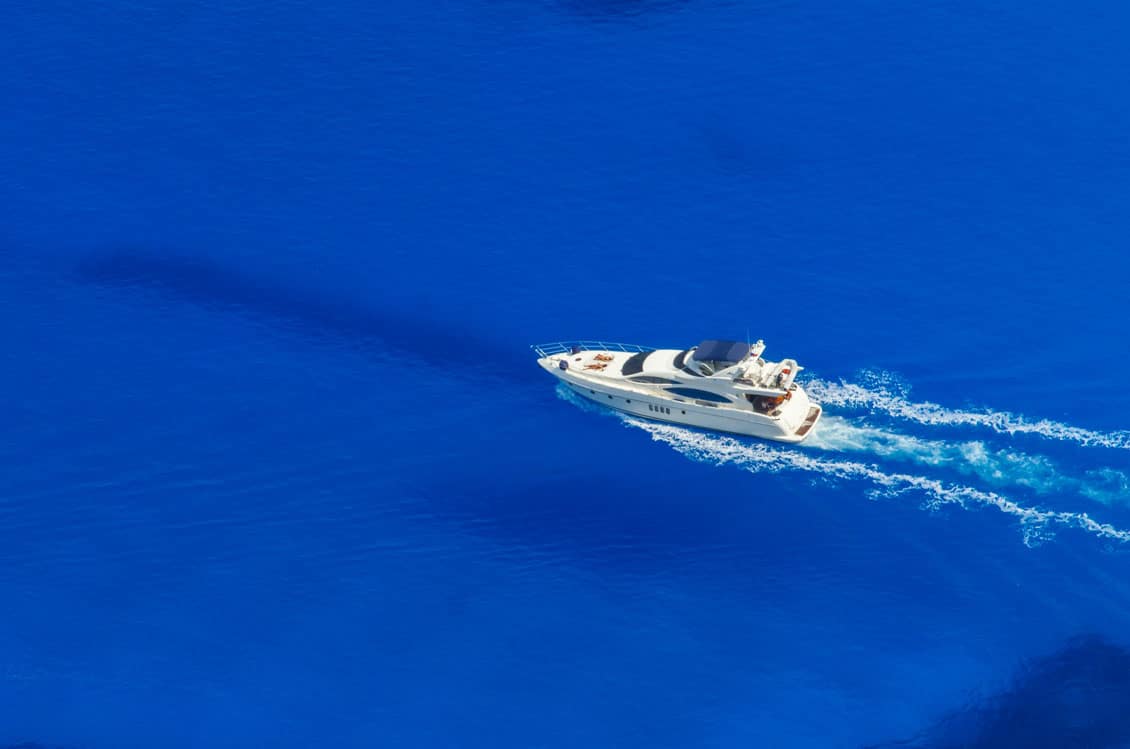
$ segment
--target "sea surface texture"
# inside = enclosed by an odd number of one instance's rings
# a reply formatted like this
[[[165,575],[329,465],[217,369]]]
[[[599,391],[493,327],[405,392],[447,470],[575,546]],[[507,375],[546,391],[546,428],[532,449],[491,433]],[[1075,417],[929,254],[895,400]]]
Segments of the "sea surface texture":
[[[599,748],[1130,747],[1130,259],[1130,3],[639,0],[100,2],[14,0],[2,10],[0,153],[0,744],[59,749],[361,747]],[[799,380],[826,406],[826,418],[803,446],[785,446],[625,418],[571,399],[535,363],[528,344],[581,337],[670,347],[748,336],[806,366]]]

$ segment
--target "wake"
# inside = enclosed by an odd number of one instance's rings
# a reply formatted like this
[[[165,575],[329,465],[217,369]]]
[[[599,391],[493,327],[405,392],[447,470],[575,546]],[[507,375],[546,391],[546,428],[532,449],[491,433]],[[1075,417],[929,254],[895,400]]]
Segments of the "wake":
[[[1102,432],[1073,426],[1047,419],[1033,420],[1020,415],[988,409],[956,410],[935,403],[910,401],[907,396],[908,388],[891,375],[872,371],[864,376],[864,384],[837,382],[816,379],[806,383],[805,388],[817,402],[846,408],[865,409],[886,414],[892,417],[931,426],[969,426],[987,428],[999,433],[1008,435],[1031,434],[1050,439],[1073,442],[1083,446],[1119,449],[1130,449],[1130,431]]]
[[[813,457],[799,450],[745,442],[735,438],[696,432],[680,427],[621,416],[625,424],[645,431],[656,441],[666,444],[690,459],[717,465],[733,465],[754,473],[762,472],[803,471],[841,480],[862,480],[874,484],[877,495],[891,497],[913,491],[925,495],[930,509],[952,504],[968,510],[977,507],[992,507],[1019,520],[1026,545],[1032,546],[1052,536],[1051,526],[1079,529],[1105,539],[1122,543],[1130,542],[1130,532],[1095,520],[1086,513],[1046,510],[1027,507],[1001,494],[911,474],[885,472],[874,466],[854,461]]]
[[[990,507],[1019,520],[1025,545],[1033,546],[1053,536],[1052,527],[1077,529],[1113,542],[1130,543],[1130,531],[1097,521],[1085,512],[1045,510],[1027,506],[999,492],[977,488],[910,473],[885,471],[873,464],[816,455],[802,447],[786,447],[695,430],[621,414],[591,403],[559,384],[557,397],[583,410],[617,418],[624,425],[641,430],[690,459],[721,466],[730,464],[753,473],[804,472],[836,480],[870,482],[873,494],[886,497],[915,493],[925,496],[927,509],[953,504],[964,509]],[[826,450],[866,452],[880,457],[907,460],[926,466],[964,470],[989,483],[1022,485],[1041,493],[1071,490],[1104,502],[1126,494],[1128,477],[1109,468],[1088,472],[1088,476],[1106,487],[1062,475],[1049,459],[1006,451],[991,452],[980,442],[951,444],[904,435],[826,416],[806,445]]]
[[[911,462],[925,467],[952,470],[967,476],[973,476],[994,487],[1020,486],[1041,495],[1072,493],[1107,505],[1125,502],[1130,495],[1130,476],[1110,468],[1088,469],[1082,478],[1068,475],[1050,458],[1009,449],[995,448],[980,440],[955,442],[920,438],[834,416],[824,416],[813,435],[802,445],[828,451],[865,453],[895,461]]]

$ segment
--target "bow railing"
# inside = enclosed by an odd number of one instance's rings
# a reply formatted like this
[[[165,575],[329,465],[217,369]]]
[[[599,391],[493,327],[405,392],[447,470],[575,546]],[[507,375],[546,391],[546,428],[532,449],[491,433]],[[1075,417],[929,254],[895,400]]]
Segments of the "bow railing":
[[[656,350],[654,348],[632,344],[606,342],[602,341],[582,340],[578,341],[564,341],[531,345],[531,347],[540,357],[544,357],[556,354],[562,354],[577,353],[583,351],[618,351],[632,353],[639,353]]]

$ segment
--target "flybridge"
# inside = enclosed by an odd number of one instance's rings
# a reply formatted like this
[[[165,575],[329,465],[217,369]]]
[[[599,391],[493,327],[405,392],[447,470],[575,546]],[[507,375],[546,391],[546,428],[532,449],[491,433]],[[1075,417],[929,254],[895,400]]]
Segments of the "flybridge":
[[[786,394],[795,389],[795,378],[802,368],[794,359],[788,358],[776,363],[767,362],[756,356],[738,367],[733,379],[735,388],[743,392],[761,395],[779,395]]]
[[[724,361],[738,363],[751,353],[751,344],[733,341],[719,340],[707,340],[700,343],[694,350],[693,359],[700,361]],[[763,349],[765,344],[759,341]]]

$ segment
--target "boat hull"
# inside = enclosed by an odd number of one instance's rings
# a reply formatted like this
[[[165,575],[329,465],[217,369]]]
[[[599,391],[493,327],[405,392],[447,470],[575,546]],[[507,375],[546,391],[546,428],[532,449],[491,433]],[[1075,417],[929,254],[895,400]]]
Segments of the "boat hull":
[[[546,369],[577,395],[590,401],[623,413],[650,420],[788,443],[799,443],[811,434],[822,413],[821,406],[810,404],[799,425],[759,414],[730,408],[706,406],[693,401],[662,397],[644,392],[617,387],[547,366]]]

